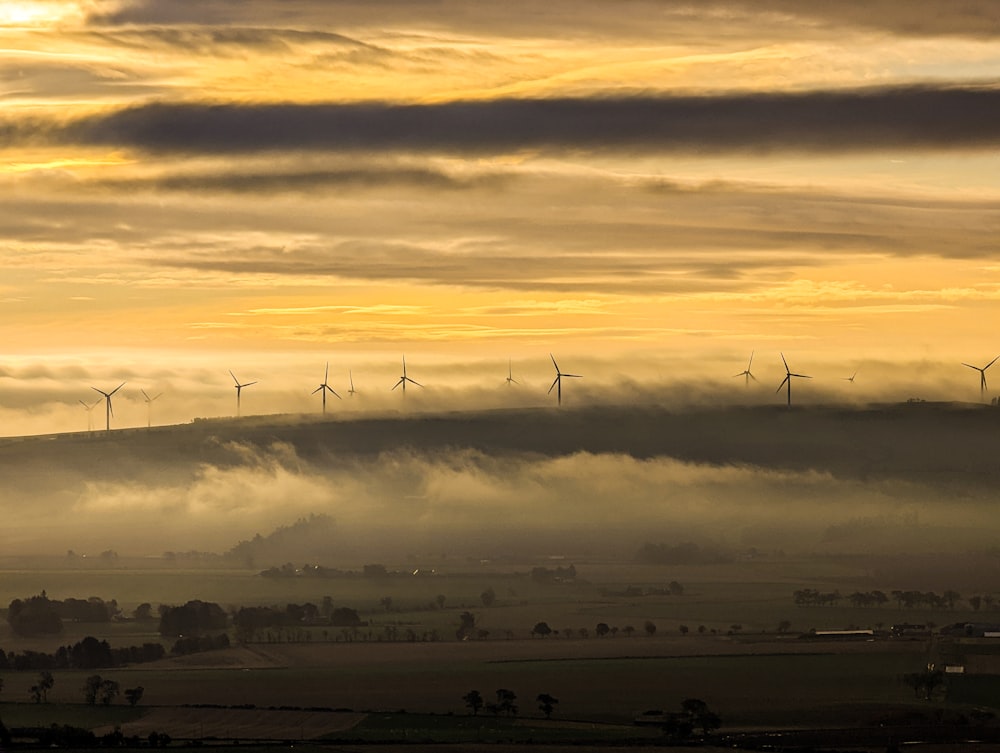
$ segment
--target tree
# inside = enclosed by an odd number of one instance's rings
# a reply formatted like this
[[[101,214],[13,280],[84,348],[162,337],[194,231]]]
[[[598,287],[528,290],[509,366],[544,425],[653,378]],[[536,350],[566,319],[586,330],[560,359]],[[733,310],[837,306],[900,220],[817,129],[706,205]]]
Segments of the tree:
[[[597,636],[602,638],[606,636],[611,630],[607,623],[601,622],[596,625],[595,629],[595,633]]]
[[[558,699],[548,694],[540,694],[535,698],[539,705],[539,709],[545,714],[546,719],[550,719],[551,715],[554,710],[555,705],[559,703]]]
[[[531,636],[538,635],[543,638],[551,634],[552,630],[546,622],[539,622],[531,629]]]
[[[48,670],[40,672],[38,683],[29,689],[29,693],[35,703],[40,703],[47,702],[47,693],[54,685],[54,680],[53,675]]]
[[[785,619],[778,622],[777,632],[783,634],[787,633],[791,627],[792,624],[789,620]]]
[[[700,728],[705,736],[711,731],[721,726],[721,720],[719,716],[711,711],[705,702],[701,699],[689,698],[682,701],[682,711],[687,717],[694,728]]]
[[[15,599],[8,605],[7,620],[15,634],[24,637],[29,637],[39,635],[55,635],[61,633],[63,629],[63,623],[58,613],[57,606],[55,602],[49,600],[44,591],[39,595],[33,596],[25,600]]]
[[[684,594],[684,588],[678,581],[674,580],[669,583],[668,588],[671,595],[678,596]]]
[[[143,686],[138,686],[133,688],[128,688],[124,690],[124,695],[129,705],[132,707],[136,706],[141,699],[144,693],[144,689]]]
[[[456,633],[456,637],[460,640],[468,640],[472,635],[475,629],[475,625],[476,619],[474,614],[468,611],[463,611],[459,617],[460,621],[460,625]]]
[[[192,600],[179,607],[161,606],[160,613],[159,633],[164,637],[195,636],[216,630],[225,630],[228,625],[228,618],[226,613],[217,603]]]
[[[446,601],[446,596],[443,594],[438,594],[435,599],[436,604],[439,609],[443,609],[445,605]]]
[[[148,621],[153,619],[151,603],[143,603],[137,606],[133,612],[134,619],[138,621]]]
[[[657,627],[655,623],[647,619],[644,624],[644,629],[648,636],[652,636],[656,633]]]
[[[483,707],[484,701],[481,693],[477,690],[473,690],[463,696],[462,699],[467,707],[471,710],[473,716],[477,715],[478,711]]]
[[[974,611],[979,611],[982,605],[982,596],[976,595],[969,598],[968,601],[970,605]]]
[[[681,634],[686,636],[689,632],[689,626],[683,624],[679,626],[679,631]]]
[[[626,625],[623,630],[627,637],[631,637],[635,630],[634,626],[630,625]]]
[[[103,705],[108,705],[120,694],[120,685],[117,681],[106,679],[102,681],[100,688],[100,700]]]
[[[501,688],[496,691],[497,705],[498,713],[504,713],[508,716],[513,716],[517,714],[518,708],[515,703],[517,695],[509,689]]]
[[[86,677],[83,688],[85,703],[91,705],[95,705],[104,679],[99,675],[96,674]]]
[[[490,586],[480,594],[480,598],[483,606],[490,607],[496,602],[496,593],[492,586]]]

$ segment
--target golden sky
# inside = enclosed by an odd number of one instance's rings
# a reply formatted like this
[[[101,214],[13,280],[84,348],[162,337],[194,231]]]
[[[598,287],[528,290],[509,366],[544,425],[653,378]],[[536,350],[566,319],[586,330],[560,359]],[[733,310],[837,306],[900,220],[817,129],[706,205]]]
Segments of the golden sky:
[[[331,387],[346,392],[350,370],[388,407],[403,352],[418,380],[496,403],[510,358],[531,392],[517,401],[545,404],[553,351],[567,371],[587,371],[587,389],[628,379],[635,399],[676,379],[732,392],[753,350],[759,402],[774,401],[784,351],[792,367],[816,376],[815,396],[843,397],[852,371],[881,377],[851,384],[869,399],[926,394],[978,401],[979,376],[960,363],[985,364],[1000,352],[1000,259],[996,252],[1000,215],[1000,21],[993,2],[745,0],[651,0],[470,3],[463,0],[31,0],[0,4],[0,414],[6,433],[84,428],[80,403],[126,379],[119,426],[150,421],[138,389],[165,391],[156,423],[234,411],[229,369],[262,385],[253,412],[314,410],[309,394],[331,361]],[[428,408],[453,404],[451,391],[426,399]]]

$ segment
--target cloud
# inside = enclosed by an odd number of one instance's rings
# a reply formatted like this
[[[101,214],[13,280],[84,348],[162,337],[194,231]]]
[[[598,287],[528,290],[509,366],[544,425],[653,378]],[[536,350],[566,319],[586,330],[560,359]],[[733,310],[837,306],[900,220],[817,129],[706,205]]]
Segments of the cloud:
[[[867,538],[855,543],[849,534],[829,542],[829,529],[863,518],[918,519],[937,528],[939,549],[988,544],[995,534],[989,485],[964,484],[962,495],[942,503],[935,474],[903,477],[874,470],[892,460],[892,453],[874,453],[849,474],[818,468],[740,462],[709,462],[658,451],[651,454],[639,447],[656,439],[642,435],[632,448],[582,450],[573,440],[551,453],[527,451],[524,445],[543,447],[568,430],[572,438],[612,445],[628,429],[642,429],[625,411],[592,411],[583,424],[573,417],[537,416],[516,435],[513,421],[488,451],[470,445],[492,442],[496,433],[477,433],[505,422],[485,413],[462,430],[460,418],[404,419],[337,425],[338,441],[323,440],[306,424],[292,441],[264,439],[231,441],[206,435],[184,453],[195,465],[170,451],[151,456],[130,451],[130,464],[105,465],[81,483],[76,471],[112,448],[99,441],[89,448],[61,445],[65,466],[34,485],[35,503],[29,511],[17,508],[17,493],[42,457],[26,455],[0,498],[9,535],[44,552],[113,548],[127,554],[158,554],[165,550],[226,550],[237,541],[314,513],[336,520],[324,564],[358,564],[426,552],[493,557],[553,553],[631,556],[644,542],[704,541],[731,548],[752,546],[814,552],[827,544],[836,552],[873,546]],[[732,411],[668,418],[664,431],[686,426],[685,454],[711,451],[708,440],[728,422],[739,434],[732,447],[750,439],[760,447],[743,446],[744,451],[762,458],[782,456],[771,443],[810,424],[829,429],[849,426],[834,414],[793,416],[756,412],[750,417],[766,424],[747,434],[746,417]],[[803,458],[820,445],[846,447],[848,434],[806,439]],[[891,546],[902,551],[917,545],[899,531]],[[371,433],[389,427],[401,430],[400,440],[385,432],[373,446]],[[472,433],[459,440],[441,435],[442,426]],[[608,437],[599,436],[614,418],[627,422]],[[883,420],[874,426],[876,435],[897,430]],[[978,534],[955,530],[982,524]],[[418,434],[430,441],[410,444]]]
[[[991,0],[970,0],[957,5],[934,0],[875,0],[865,3],[813,3],[806,0],[706,0],[694,6],[684,0],[622,0],[611,5],[597,0],[547,3],[543,9],[528,0],[513,0],[500,4],[478,4],[471,6],[461,0],[286,0],[278,4],[261,0],[237,3],[219,0],[209,3],[192,0],[128,0],[91,16],[91,24],[187,24],[226,25],[235,22],[293,26],[336,23],[346,27],[382,28],[389,23],[406,28],[423,27],[459,32],[541,37],[607,37],[656,39],[668,29],[683,37],[692,18],[703,24],[707,20],[718,19],[715,34],[739,35],[747,26],[775,36],[785,27],[842,30],[853,28],[873,29],[909,36],[960,36],[988,38],[1000,35],[1000,25]]]
[[[470,101],[420,105],[367,104],[228,104],[154,103],[78,118],[67,123],[6,119],[0,131],[11,143],[34,143],[42,139],[115,149],[135,149],[157,153],[212,154],[313,151],[360,153],[391,152],[399,153],[504,154],[526,151],[619,153],[672,152],[700,154],[798,152],[825,154],[848,152],[924,150],[965,151],[995,147],[1000,141],[1000,91],[989,88],[915,86],[856,90],[679,97],[618,97],[610,98]]]

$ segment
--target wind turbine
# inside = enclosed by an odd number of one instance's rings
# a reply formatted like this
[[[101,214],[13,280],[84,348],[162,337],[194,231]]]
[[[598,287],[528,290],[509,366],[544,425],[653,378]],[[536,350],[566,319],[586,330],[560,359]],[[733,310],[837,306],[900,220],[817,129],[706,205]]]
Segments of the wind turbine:
[[[140,393],[141,392],[147,405],[147,428],[151,427],[151,411],[152,403],[157,399],[163,395],[160,393],[150,399],[149,395],[142,389],[140,389]]]
[[[326,395],[327,391],[334,395],[339,399],[341,398],[328,384],[329,363],[327,361],[326,370],[323,383],[320,384],[317,389],[310,394],[314,394],[317,392],[321,392],[322,400],[323,413],[326,414]]]
[[[92,410],[102,401],[99,399],[97,399],[94,404],[90,405],[83,400],[79,400],[80,404],[83,405],[87,412],[88,416],[88,432],[92,430]]]
[[[787,382],[787,403],[790,408],[791,402],[791,382],[793,377],[802,378],[812,378],[811,376],[803,375],[791,372],[782,353],[781,356],[783,362],[786,370],[786,376],[777,389],[775,393],[780,392]]]
[[[514,384],[519,384],[519,382],[512,377],[512,370],[511,359],[509,359],[508,370],[508,375],[506,381],[507,386]]]
[[[985,366],[981,368],[963,362],[963,365],[980,372],[981,378],[980,382],[981,392],[981,397],[988,389],[985,374],[986,370],[996,362],[1000,357],[1000,356],[995,358]]]
[[[392,389],[393,391],[402,384],[402,391],[405,398],[406,384],[408,382],[412,383],[423,388],[423,385],[408,377],[406,371],[405,355],[403,357],[402,361],[403,371],[402,375]]]
[[[581,375],[562,373],[559,368],[552,354],[550,352],[550,356],[556,371],[556,376],[547,393],[550,394],[553,388],[557,388],[557,401],[558,405],[561,405],[561,380],[563,377],[576,378],[582,378]]]
[[[126,383],[124,382],[109,393],[93,387],[91,388],[104,396],[106,404],[106,431],[110,432],[110,418],[113,414],[112,402],[111,397]]]
[[[257,380],[247,383],[240,383],[231,370],[229,372],[235,383],[235,387],[237,394],[237,417],[239,417],[241,412],[241,392],[242,388],[250,386],[257,383]]]
[[[353,395],[357,392],[354,387],[353,382],[353,377],[352,372],[353,371],[349,370],[349,375],[350,387],[348,391],[349,396],[353,397]]]
[[[748,386],[749,384],[749,380],[752,379],[755,381],[759,381],[753,375],[750,371],[754,354],[753,350],[749,359],[747,368],[743,371],[733,376],[735,377],[744,376],[745,378],[745,385]]]
[[[842,378],[843,380],[848,381],[853,384],[855,380],[857,374],[857,370],[851,375],[853,376],[849,377]]]

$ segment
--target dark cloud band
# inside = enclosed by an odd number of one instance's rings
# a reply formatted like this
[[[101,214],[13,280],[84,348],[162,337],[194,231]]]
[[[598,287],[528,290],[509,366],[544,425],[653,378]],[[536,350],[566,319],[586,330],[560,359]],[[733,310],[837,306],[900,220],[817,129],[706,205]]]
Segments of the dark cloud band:
[[[989,148],[1000,145],[1000,89],[911,87],[905,88],[813,92],[798,94],[746,94],[723,96],[466,101],[426,105],[378,104],[207,104],[164,103],[144,105],[79,119],[65,124],[19,123],[0,128],[9,139],[29,140],[43,134],[56,141],[170,153],[245,153],[275,151],[494,153],[526,151],[652,151],[697,153],[801,151],[820,154],[853,151],[929,149],[945,150]]]

